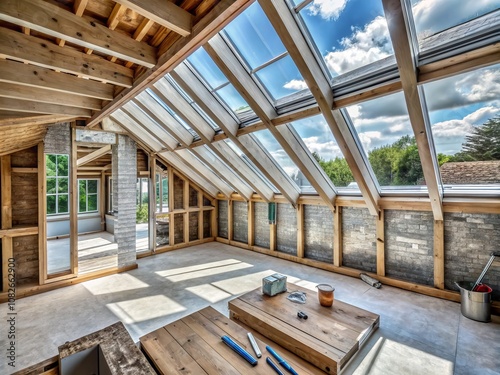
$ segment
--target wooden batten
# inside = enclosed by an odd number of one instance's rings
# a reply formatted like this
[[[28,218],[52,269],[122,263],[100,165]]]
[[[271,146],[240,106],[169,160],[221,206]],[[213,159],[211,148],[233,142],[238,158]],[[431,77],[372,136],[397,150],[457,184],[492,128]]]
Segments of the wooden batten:
[[[296,212],[297,218],[297,256],[300,258],[304,258],[305,254],[305,245],[304,222],[304,206],[301,204],[297,204]]]
[[[70,264],[71,264],[70,269],[73,275],[78,275],[78,211],[79,193],[77,175],[77,153],[76,134],[76,130],[73,123],[71,130],[71,135],[70,176],[69,202],[70,208],[70,255],[71,259]]]
[[[385,231],[384,210],[381,210],[378,218],[376,224],[376,247],[377,251],[376,256],[376,272],[378,276],[385,276]]]
[[[434,286],[439,289],[445,289],[445,267],[444,234],[444,222],[441,220],[435,220],[434,223]]]
[[[1,169],[0,173],[1,187],[1,204],[2,210],[1,225],[1,229],[8,229],[12,228],[12,182],[11,163],[11,159],[10,155],[0,157]]]
[[[342,230],[342,207],[337,205],[334,214],[334,232],[333,245],[334,243],[333,250],[333,260],[334,266],[338,267],[342,266],[343,241]]]
[[[183,183],[184,183],[183,194],[183,206],[185,210],[189,210],[189,180],[185,179]],[[184,223],[183,233],[184,231],[184,243],[189,243],[189,231],[190,227],[189,222],[189,213],[187,212],[183,214],[184,216],[183,225]]]

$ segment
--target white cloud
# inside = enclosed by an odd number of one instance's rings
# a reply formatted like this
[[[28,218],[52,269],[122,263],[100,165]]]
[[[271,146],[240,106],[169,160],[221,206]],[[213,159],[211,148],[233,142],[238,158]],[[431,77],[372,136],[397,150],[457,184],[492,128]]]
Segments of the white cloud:
[[[338,145],[333,141],[327,141],[323,138],[314,136],[307,138],[302,139],[311,153],[317,152],[316,153],[326,160],[332,159],[336,157],[342,157],[342,153]]]
[[[361,142],[363,146],[364,150],[371,150],[373,146],[371,145],[374,143],[381,140],[382,138],[382,133],[379,131],[366,131],[368,132],[359,133],[358,135]]]
[[[353,28],[353,34],[349,37],[344,38],[339,42],[344,48],[341,50],[335,50],[328,53],[325,57],[326,62],[331,71],[341,74],[384,58],[392,54],[393,52],[387,25],[385,18],[381,16],[378,16],[362,29]]]
[[[308,10],[312,16],[319,15],[324,19],[329,20],[334,19],[332,20],[337,20],[341,13],[344,9],[348,1],[349,0],[314,0],[312,4],[309,6]]]
[[[283,87],[287,89],[298,91],[301,90],[306,89],[308,88],[306,83],[302,80],[298,80],[294,79],[285,84]]]

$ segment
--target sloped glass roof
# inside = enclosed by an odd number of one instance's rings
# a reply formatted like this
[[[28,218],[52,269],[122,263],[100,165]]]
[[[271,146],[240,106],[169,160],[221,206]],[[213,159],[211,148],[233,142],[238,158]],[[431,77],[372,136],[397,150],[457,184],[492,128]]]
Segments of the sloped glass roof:
[[[293,0],[293,5],[297,6],[296,11],[305,29],[331,77],[338,76],[393,55],[393,49],[382,5],[381,0],[352,0],[324,1],[320,0],[306,1]]]
[[[222,33],[231,43],[251,74],[267,91],[273,102],[300,91],[308,89],[303,80],[301,75],[259,4],[255,2],[223,29]]]

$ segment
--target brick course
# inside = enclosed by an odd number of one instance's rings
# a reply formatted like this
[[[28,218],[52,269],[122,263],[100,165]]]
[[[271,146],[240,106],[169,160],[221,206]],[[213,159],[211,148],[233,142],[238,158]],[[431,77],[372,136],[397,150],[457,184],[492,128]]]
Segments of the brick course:
[[[333,222],[333,213],[328,207],[322,206],[304,205],[304,248],[305,258],[312,259],[328,263],[333,263],[333,237],[334,233]]]
[[[268,217],[268,203],[256,202],[254,204],[254,244],[257,246],[268,249],[270,248],[270,227]]]
[[[294,255],[297,253],[297,217],[296,210],[289,204],[277,203],[277,251]]]
[[[233,201],[232,205],[233,207],[233,239],[240,242],[244,243],[248,243],[248,211],[246,202],[237,201]]]
[[[343,248],[342,265],[365,271],[372,272],[376,272],[376,220],[369,212],[366,208],[343,207],[342,212],[342,220]]]

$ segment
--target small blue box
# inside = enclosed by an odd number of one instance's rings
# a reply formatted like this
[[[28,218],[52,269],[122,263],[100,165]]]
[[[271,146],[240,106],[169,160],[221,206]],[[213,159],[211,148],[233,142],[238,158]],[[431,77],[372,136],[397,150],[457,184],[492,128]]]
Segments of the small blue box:
[[[286,287],[287,277],[284,275],[277,273],[269,276],[262,279],[262,290],[265,295],[273,296],[286,291]]]

